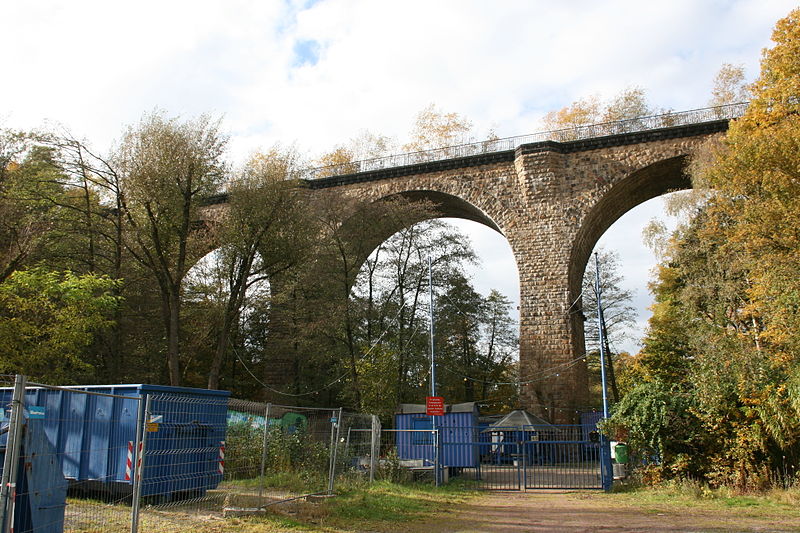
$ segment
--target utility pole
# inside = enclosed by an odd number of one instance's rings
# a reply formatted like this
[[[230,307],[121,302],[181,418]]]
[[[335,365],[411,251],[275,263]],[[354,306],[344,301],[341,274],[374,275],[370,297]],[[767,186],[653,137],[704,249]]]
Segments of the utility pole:
[[[436,375],[434,335],[435,331],[434,322],[434,293],[432,275],[432,259],[429,254],[428,259],[429,303],[430,325],[429,329],[431,366],[430,371],[430,391],[431,397],[436,397]],[[437,487],[441,485],[440,464],[440,447],[439,436],[436,424],[436,416],[431,415],[431,423],[434,451],[434,480]]]
[[[597,318],[599,338],[602,394],[603,404],[603,419],[605,420],[609,418],[606,377],[604,331],[604,323],[602,307],[602,292],[600,284],[598,253],[595,253],[595,285],[597,304]],[[600,440],[601,476],[602,483],[604,491],[609,491],[613,484],[613,469],[610,451],[610,442],[601,432]]]
[[[604,323],[602,305],[601,301],[602,295],[599,272],[599,263],[598,254],[595,252],[595,286],[597,306],[597,320],[599,339],[600,360],[601,372],[602,397],[603,403],[603,416],[606,420],[609,417],[607,392],[606,371],[605,358],[606,357],[604,341]]]
[[[434,322],[434,297],[432,277],[432,260],[429,255],[428,260],[429,295],[429,304],[430,324],[429,328],[430,346],[430,361],[431,365],[430,370],[430,395],[435,398],[436,395],[436,375],[435,356],[434,335],[435,331]]]

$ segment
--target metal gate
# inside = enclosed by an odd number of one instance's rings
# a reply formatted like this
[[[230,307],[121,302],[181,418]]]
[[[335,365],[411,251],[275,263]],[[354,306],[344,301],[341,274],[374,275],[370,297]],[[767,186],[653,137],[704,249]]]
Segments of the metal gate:
[[[472,428],[472,442],[456,442],[449,438],[446,428],[441,434],[441,454],[442,466],[450,476],[457,476],[474,481],[479,488],[491,490],[564,489],[611,489],[612,473],[609,443],[592,426],[582,425],[560,426],[542,426]],[[460,466],[452,466],[453,461],[448,459],[457,457]]]

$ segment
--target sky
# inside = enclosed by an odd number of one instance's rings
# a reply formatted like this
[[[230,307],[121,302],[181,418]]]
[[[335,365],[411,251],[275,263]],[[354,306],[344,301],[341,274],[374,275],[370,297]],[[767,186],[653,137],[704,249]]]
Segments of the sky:
[[[706,106],[715,74],[724,62],[744,66],[751,80],[757,75],[761,49],[769,47],[772,26],[798,4],[787,0],[672,0],[666,3],[637,0],[574,0],[554,1],[403,0],[259,0],[142,0],[127,2],[78,0],[22,2],[0,0],[1,40],[4,76],[0,86],[0,127],[27,129],[62,126],[103,152],[147,111],[162,110],[169,115],[189,118],[206,113],[221,118],[230,136],[230,160],[241,163],[251,152],[277,144],[292,145],[312,157],[367,130],[405,140],[417,113],[432,102],[444,112],[456,112],[472,120],[478,133],[493,130],[501,137],[538,132],[543,114],[590,95],[609,98],[630,86],[644,87],[652,107],[680,111]],[[602,237],[602,246],[619,251],[627,286],[635,291],[640,326],[635,336],[619,348],[635,351],[650,301],[646,286],[655,259],[641,244],[641,226],[664,210],[658,198],[628,213]],[[518,292],[514,259],[503,237],[483,227],[466,226],[484,263],[473,275],[483,293],[495,287],[516,300]]]

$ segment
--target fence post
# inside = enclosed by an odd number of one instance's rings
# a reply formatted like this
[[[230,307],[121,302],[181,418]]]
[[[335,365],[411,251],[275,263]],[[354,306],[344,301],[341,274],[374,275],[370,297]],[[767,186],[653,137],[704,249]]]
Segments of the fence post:
[[[268,457],[268,451],[270,423],[271,403],[266,404],[264,432],[262,446],[262,455],[260,469],[260,479],[258,497],[262,498],[265,482],[265,470]]]
[[[331,434],[331,445],[330,458],[329,479],[327,495],[332,495],[334,487],[335,468],[337,452],[340,430],[342,422],[342,413],[343,409],[339,408],[335,422],[332,419]]]
[[[613,467],[611,459],[610,446],[610,442],[608,438],[601,433],[600,436],[600,440],[601,478],[603,490],[607,492],[611,490],[613,483]]]
[[[374,482],[377,463],[377,458],[379,454],[381,428],[379,419],[376,415],[372,415],[371,445],[370,450],[370,482]]]
[[[524,493],[528,491],[528,441],[525,437],[525,431],[522,434],[522,451],[520,454],[520,459],[522,462],[522,487],[520,487]]]
[[[133,488],[131,518],[131,533],[138,533],[140,504],[142,488],[142,480],[145,463],[147,432],[147,426],[150,420],[151,412],[151,397],[148,393],[145,397],[145,402],[144,409],[139,411],[137,427],[137,445],[135,457],[136,463],[133,474]]]
[[[21,447],[25,389],[26,379],[21,375],[16,375],[12,401],[11,417],[9,421],[7,442],[2,479],[2,486],[0,490],[0,532],[12,532],[13,530],[19,457]]]
[[[434,470],[435,486],[438,487],[441,485],[440,458],[440,437],[439,428],[433,429],[434,449]]]

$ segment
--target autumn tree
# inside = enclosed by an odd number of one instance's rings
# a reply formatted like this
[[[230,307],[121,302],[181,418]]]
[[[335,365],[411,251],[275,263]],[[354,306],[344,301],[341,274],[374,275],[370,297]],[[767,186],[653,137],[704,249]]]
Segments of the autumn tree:
[[[359,162],[378,158],[389,155],[396,147],[395,141],[390,137],[362,130],[359,134],[343,144],[335,146],[332,150],[317,157],[314,163],[317,168],[315,177],[321,178],[333,175],[340,175],[358,172],[362,170]]]
[[[171,385],[180,385],[182,380],[180,361],[180,324],[183,282],[194,261],[211,247],[210,227],[198,226],[200,210],[206,198],[218,192],[228,173],[222,157],[226,139],[219,131],[219,124],[207,117],[186,121],[166,117],[161,113],[156,112],[145,116],[139,124],[128,129],[114,155],[113,162],[118,171],[123,192],[122,207],[126,221],[125,240],[126,248],[157,283],[159,289],[161,317],[167,346],[167,363]]]
[[[439,110],[434,104],[430,104],[417,114],[407,143],[402,146],[405,151],[420,151],[454,146],[472,141],[470,134],[473,126],[472,122],[460,114],[453,112],[446,113]]]
[[[654,110],[647,101],[646,91],[639,87],[628,87],[609,100],[603,101],[597,95],[580,99],[558,110],[548,112],[543,119],[543,124],[546,129],[554,132],[555,140],[568,141],[579,137],[578,128],[593,125],[597,125],[592,132],[594,136],[615,134],[636,130],[641,126],[635,119],[654,114]]]
[[[602,114],[601,107],[601,102],[597,95],[579,99],[568,105],[558,110],[548,112],[543,119],[545,129],[550,130],[557,130],[569,128],[573,128],[598,123]]]
[[[691,169],[695,187],[708,187],[709,194],[693,220],[672,238],[656,289],[657,301],[644,347],[633,368],[640,381],[630,392],[642,405],[648,390],[667,392],[672,398],[683,397],[691,432],[676,434],[677,438],[697,444],[690,449],[664,458],[664,472],[702,476],[715,483],[728,483],[745,490],[767,486],[775,469],[800,463],[800,337],[797,333],[800,329],[800,262],[797,257],[800,211],[797,201],[799,177],[800,113],[800,8],[778,22],[773,34],[774,48],[764,51],[760,76],[752,86],[752,100],[743,118],[733,121],[723,141],[710,144],[693,162]],[[614,422],[632,429],[641,418],[632,403],[614,415]]]
[[[724,63],[714,78],[712,90],[712,95],[709,101],[709,105],[713,107],[748,101],[750,97],[750,92],[747,86],[744,67],[741,65],[735,65],[728,63]]]

